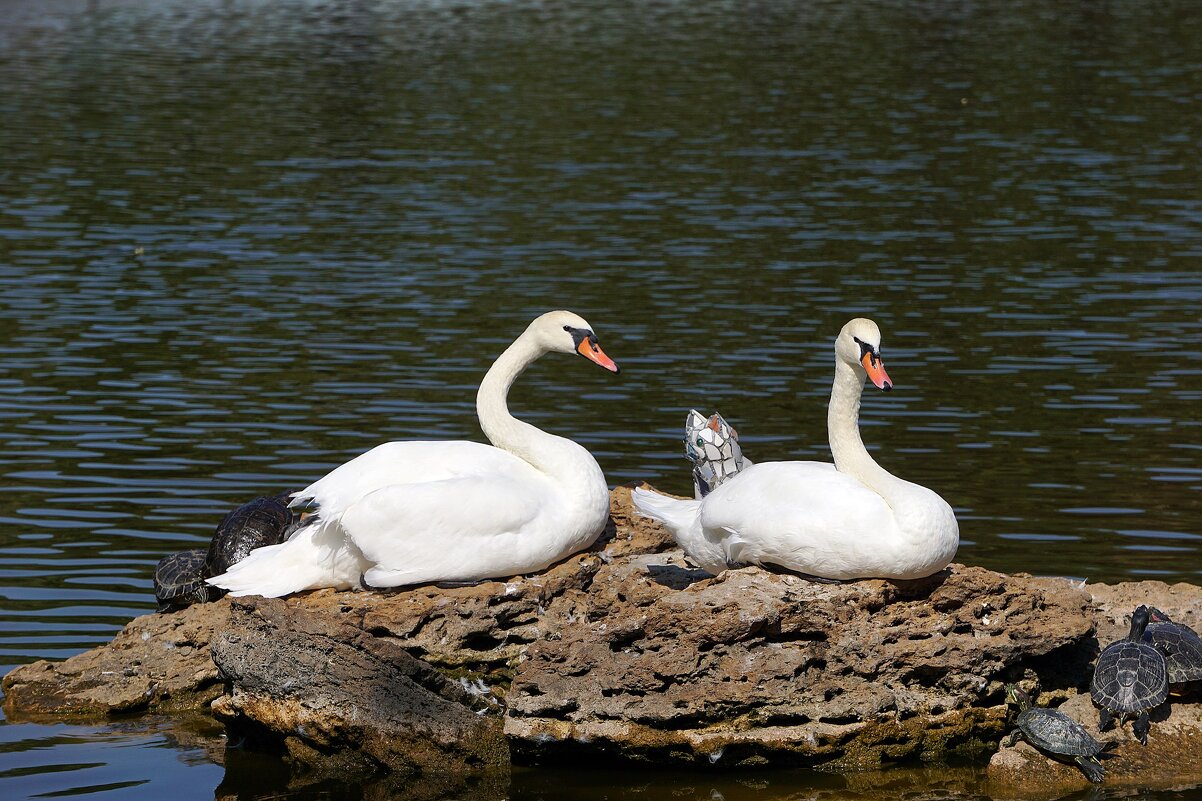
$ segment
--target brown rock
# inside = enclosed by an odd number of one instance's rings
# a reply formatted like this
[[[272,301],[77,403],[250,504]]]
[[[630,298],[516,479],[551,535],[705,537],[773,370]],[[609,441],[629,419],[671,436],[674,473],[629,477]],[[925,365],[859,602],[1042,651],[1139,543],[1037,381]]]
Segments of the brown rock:
[[[213,644],[213,658],[233,691],[213,704],[213,713],[237,729],[251,729],[260,736],[266,734],[284,745],[294,758],[308,764],[332,761],[340,770],[385,768],[398,773],[460,772],[508,766],[509,760],[499,721],[500,707],[489,703],[406,652],[395,640],[372,635],[336,616],[317,614],[279,599],[234,599],[229,627],[218,634]]]
[[[1031,673],[1052,684],[1057,680],[1045,657],[1060,649],[1076,647],[1093,633],[1088,596],[1065,582],[1012,577],[961,565],[932,578],[915,582],[863,581],[830,586],[756,569],[733,571],[677,589],[682,569],[657,556],[640,556],[601,568],[590,587],[588,615],[554,637],[530,645],[507,698],[506,733],[518,754],[536,759],[586,747],[638,760],[758,764],[776,762],[865,766],[908,758],[928,758],[1001,736],[1003,709],[979,706],[982,697],[1001,697],[1003,681]]]
[[[1003,683],[1039,680],[1046,700],[1072,699],[1086,686],[1099,642],[1124,634],[1131,607],[1150,602],[1189,623],[1202,604],[1202,588],[1153,582],[1079,587],[1060,579],[1009,576],[960,565],[918,582],[864,581],[827,586],[751,568],[714,577],[688,566],[662,527],[632,515],[628,488],[613,492],[613,525],[594,547],[533,576],[446,590],[429,586],[389,592],[312,592],[282,600],[240,599],[136,619],[109,645],[56,665],[40,663],[16,669],[4,681],[9,715],[32,712],[93,713],[206,705],[221,689],[207,646],[211,641],[228,685],[213,710],[234,727],[267,740],[320,771],[387,768],[405,777],[436,766],[489,767],[505,762],[505,741],[524,760],[581,754],[638,761],[739,765],[786,763],[866,767],[990,750],[1006,729]]]
[[[1097,638],[1102,647],[1128,635],[1130,627],[1130,618],[1134,609],[1140,605],[1155,606],[1170,616],[1175,622],[1182,623],[1202,633],[1202,587],[1181,583],[1171,585],[1158,581],[1143,581],[1114,584],[1089,584],[1086,588],[1091,594],[1099,615]]]
[[[221,693],[221,684],[208,650],[215,631],[228,625],[229,604],[224,600],[167,614],[152,614],[135,618],[108,644],[77,655],[62,662],[38,661],[15,669],[4,677],[5,714],[11,719],[56,715],[93,716],[134,712],[166,712],[204,707]]]

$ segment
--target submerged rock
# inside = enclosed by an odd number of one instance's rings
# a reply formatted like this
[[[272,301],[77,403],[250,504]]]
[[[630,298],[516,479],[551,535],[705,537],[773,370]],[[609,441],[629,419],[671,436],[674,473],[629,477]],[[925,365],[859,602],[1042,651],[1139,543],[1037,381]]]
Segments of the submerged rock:
[[[432,774],[433,769],[488,770],[509,761],[535,762],[577,757],[706,766],[802,765],[865,767],[991,751],[1007,731],[1006,682],[1040,683],[1046,704],[1073,698],[1088,684],[1091,663],[1111,628],[1120,637],[1133,605],[1150,602],[1188,623],[1202,596],[1202,588],[1147,583],[1082,587],[1065,580],[1005,575],[959,564],[921,582],[865,581],[828,585],[750,567],[714,577],[688,566],[662,527],[633,515],[626,487],[613,492],[612,525],[598,544],[537,575],[450,589],[427,586],[391,592],[313,592],[286,599],[241,598],[133,620],[112,643],[61,663],[37,663],[14,670],[3,680],[8,714],[98,714],[208,707],[238,735],[285,750],[295,763],[337,773],[353,769]],[[1149,749],[1176,735],[1155,717]]]

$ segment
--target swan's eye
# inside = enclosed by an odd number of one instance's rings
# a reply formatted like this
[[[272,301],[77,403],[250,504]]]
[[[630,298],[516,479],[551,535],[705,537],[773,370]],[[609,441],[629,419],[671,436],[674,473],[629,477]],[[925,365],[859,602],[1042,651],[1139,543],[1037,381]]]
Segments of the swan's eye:
[[[699,436],[696,440],[696,445],[699,447],[704,447],[704,443],[703,439]]]
[[[861,353],[860,358],[861,362],[866,356],[870,356],[871,364],[875,366],[880,357],[874,348],[858,338],[853,336],[854,341],[859,345]]]

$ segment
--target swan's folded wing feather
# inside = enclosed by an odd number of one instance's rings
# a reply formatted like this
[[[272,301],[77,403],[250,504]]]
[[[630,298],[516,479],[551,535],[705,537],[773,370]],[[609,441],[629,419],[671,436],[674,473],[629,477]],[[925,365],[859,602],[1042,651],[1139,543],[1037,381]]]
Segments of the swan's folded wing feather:
[[[301,491],[294,493],[294,503],[314,502],[332,514],[338,514],[371,493],[389,486],[432,482],[472,475],[507,473],[524,473],[533,469],[527,463],[510,453],[490,445],[468,441],[454,440],[450,441],[401,441],[384,443],[341,465]]]
[[[341,518],[341,525],[352,542],[374,566],[366,575],[367,583],[377,586],[397,586],[433,580],[470,580],[512,573],[510,565],[519,567],[532,543],[523,540],[521,532],[535,522],[547,500],[544,487],[510,477],[494,476],[461,477],[423,483],[394,485],[377,489],[350,506]]]
[[[818,575],[824,567],[839,573],[843,560],[863,561],[880,541],[863,533],[892,531],[892,515],[881,497],[829,464],[813,462],[769,462],[749,468],[711,493],[702,505],[701,524],[708,538],[713,536],[731,544],[726,548],[733,561],[777,564],[795,569],[807,568]]]

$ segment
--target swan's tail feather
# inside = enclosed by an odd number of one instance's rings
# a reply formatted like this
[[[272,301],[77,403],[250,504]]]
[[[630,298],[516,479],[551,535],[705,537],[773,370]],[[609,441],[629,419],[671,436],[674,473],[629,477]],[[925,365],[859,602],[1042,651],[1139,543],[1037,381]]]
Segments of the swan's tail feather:
[[[357,586],[363,567],[362,558],[341,534],[341,527],[335,522],[316,519],[295,531],[289,540],[280,544],[258,548],[223,574],[207,579],[207,583],[228,590],[231,596],[260,595],[267,597],[279,597],[304,590],[322,588],[348,589]]]
[[[644,516],[662,522],[679,541],[679,533],[695,525],[701,505],[700,500],[674,498],[640,487],[632,490],[632,500],[637,510]]]

